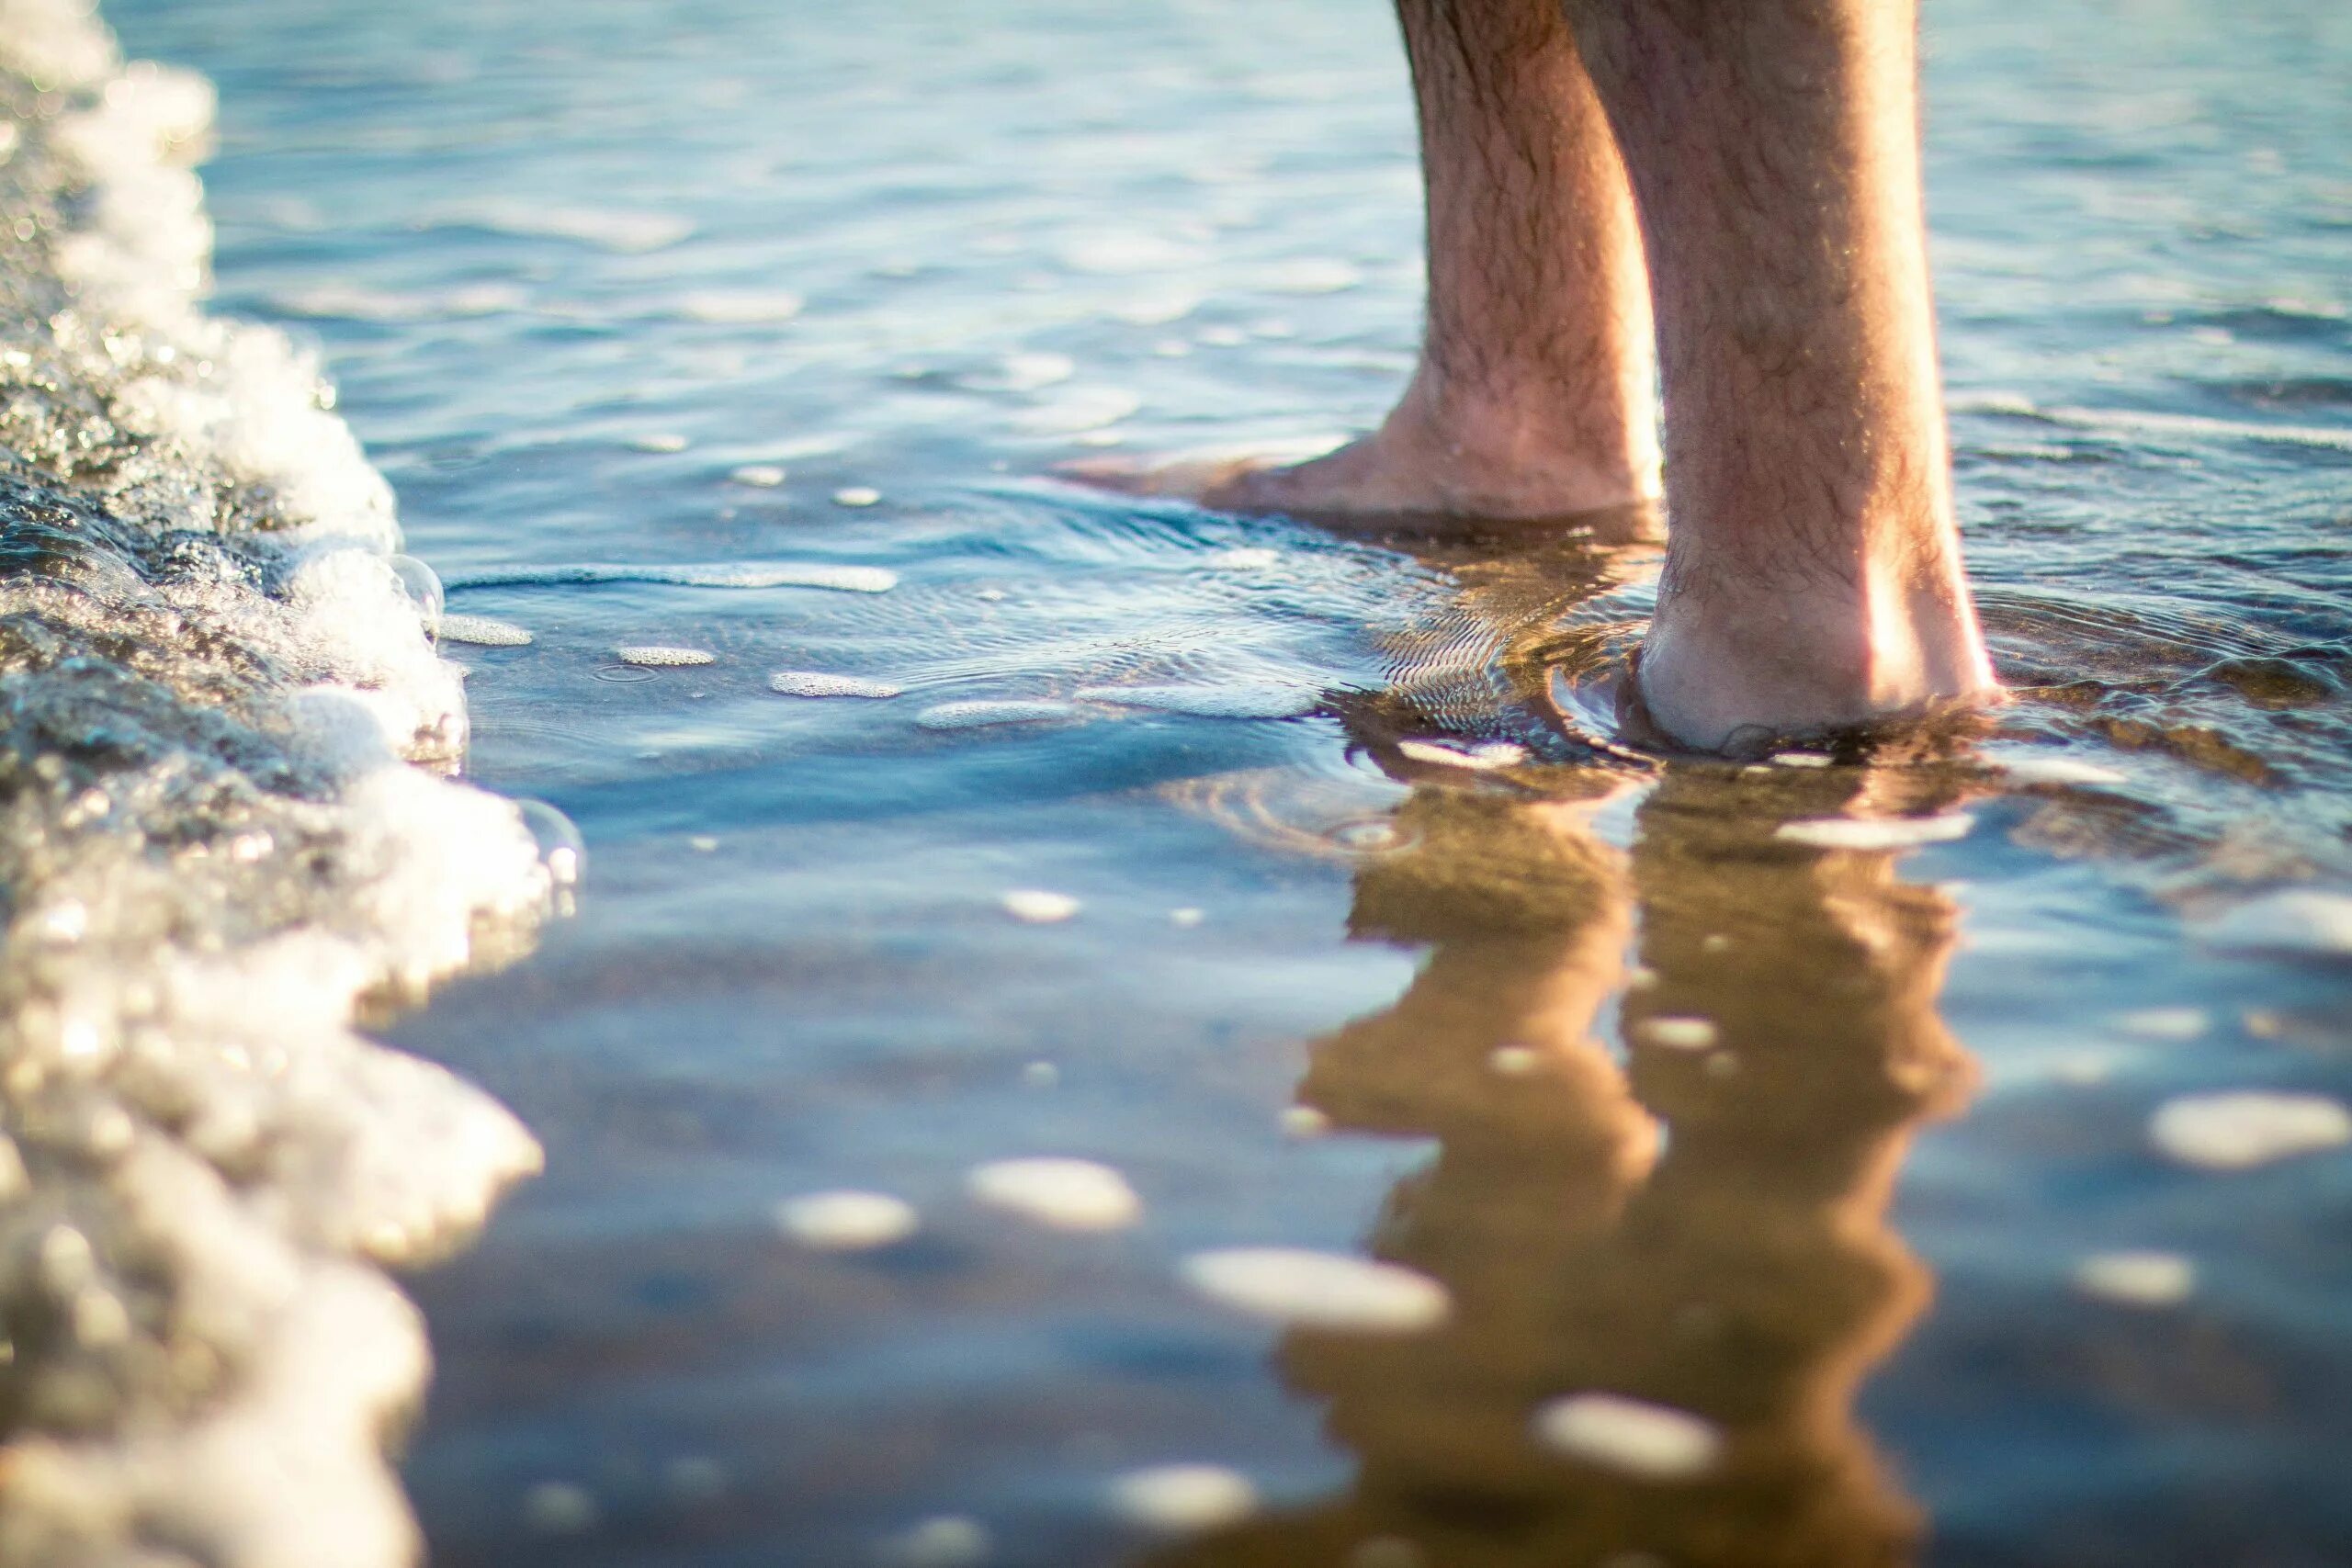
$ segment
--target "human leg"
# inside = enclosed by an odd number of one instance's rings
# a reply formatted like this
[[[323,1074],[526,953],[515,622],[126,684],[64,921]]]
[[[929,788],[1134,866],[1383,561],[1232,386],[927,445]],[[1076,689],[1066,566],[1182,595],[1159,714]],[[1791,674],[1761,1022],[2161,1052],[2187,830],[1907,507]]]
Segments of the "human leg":
[[[1680,741],[1719,749],[1742,735],[1828,730],[1996,690],[1964,579],[1953,514],[1919,187],[1915,0],[1567,0],[1567,17],[1631,175],[1646,243],[1665,391],[1668,553],[1639,681],[1652,719]]]

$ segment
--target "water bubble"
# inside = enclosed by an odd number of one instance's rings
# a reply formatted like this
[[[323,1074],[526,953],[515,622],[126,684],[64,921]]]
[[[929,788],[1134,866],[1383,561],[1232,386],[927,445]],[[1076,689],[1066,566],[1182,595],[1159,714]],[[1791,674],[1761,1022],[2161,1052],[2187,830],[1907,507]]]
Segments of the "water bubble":
[[[758,488],[774,488],[783,485],[787,478],[787,470],[780,465],[752,464],[739,467],[731,470],[729,477],[734,483]]]
[[[883,497],[878,490],[865,486],[849,486],[835,490],[831,498],[835,504],[853,509],[872,507],[879,502]]]
[[[406,594],[416,608],[428,637],[437,636],[446,604],[446,594],[441,580],[430,566],[417,558],[402,554],[390,557],[387,562]]]
[[[541,800],[519,799],[514,802],[523,823],[537,843],[540,863],[545,867],[552,888],[566,889],[577,886],[584,874],[585,858],[584,840],[574,824],[558,808]]]

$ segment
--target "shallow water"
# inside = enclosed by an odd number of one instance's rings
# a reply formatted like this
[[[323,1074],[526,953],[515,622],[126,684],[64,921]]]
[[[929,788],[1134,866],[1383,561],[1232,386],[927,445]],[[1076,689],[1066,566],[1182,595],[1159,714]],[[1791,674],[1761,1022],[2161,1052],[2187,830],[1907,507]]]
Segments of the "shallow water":
[[[1081,494],[1037,477],[1062,457],[1312,442],[1374,419],[1410,364],[1418,300],[1417,193],[1398,49],[1371,4],[812,7],[570,6],[130,3],[109,12],[130,51],[202,71],[219,85],[217,307],[313,333],[408,533],[467,617],[471,778],[559,805],[586,834],[594,874],[578,912],[516,966],[450,984],[390,1036],[493,1091],[537,1134],[548,1161],[463,1259],[414,1279],[440,1367],[405,1480],[440,1564],[1029,1563],[2330,1563],[2352,1555],[2352,1340],[2346,964],[2352,736],[2351,15],[2327,6],[1932,5],[1929,170],[1962,511],[1999,660],[2021,699],[1962,760],[1657,768],[1582,731],[1573,683],[1638,628],[1653,559],[1577,540],[1380,544]],[[777,675],[854,677],[875,695],[792,695]],[[1030,1156],[1097,1161],[1092,1174],[972,1172]],[[1302,1248],[1396,1266],[1375,1272],[1231,1248]],[[903,1200],[888,1204],[778,1205],[844,1189]],[[1919,818],[1876,835],[1811,824]]]

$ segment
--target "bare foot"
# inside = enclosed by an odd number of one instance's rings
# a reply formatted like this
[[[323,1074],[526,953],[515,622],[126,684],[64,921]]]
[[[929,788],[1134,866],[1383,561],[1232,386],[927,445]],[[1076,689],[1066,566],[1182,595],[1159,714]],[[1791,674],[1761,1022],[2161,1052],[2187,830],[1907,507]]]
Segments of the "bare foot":
[[[1466,523],[1550,520],[1650,502],[1658,494],[1654,448],[1623,439],[1597,450],[1589,437],[1536,427],[1527,412],[1545,405],[1523,397],[1487,410],[1441,409],[1425,373],[1377,430],[1324,455],[1287,465],[1257,457],[1185,462],[1142,468],[1110,458],[1065,463],[1057,471],[1086,483],[1127,493],[1183,497],[1217,511],[1345,524],[1454,519]]]

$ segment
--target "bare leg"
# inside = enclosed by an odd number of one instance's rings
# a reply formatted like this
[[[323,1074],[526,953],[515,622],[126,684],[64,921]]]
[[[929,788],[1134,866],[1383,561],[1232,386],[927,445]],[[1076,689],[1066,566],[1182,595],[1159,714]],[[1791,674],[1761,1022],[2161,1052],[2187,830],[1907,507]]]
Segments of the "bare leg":
[[[1631,191],[1602,110],[1555,0],[1397,0],[1419,107],[1427,205],[1428,317],[1420,364],[1397,405],[1377,431],[1328,456],[1286,468],[1236,465],[1208,475],[1172,469],[1139,476],[1098,463],[1071,470],[1114,487],[1183,491],[1213,507],[1324,518],[1452,517],[1491,520],[1551,518],[1654,499],[1657,489],[1652,321]]]
[[[1687,743],[1721,748],[1744,730],[1818,731],[1996,690],[1964,581],[1952,511],[1918,178],[1915,0],[1567,0],[1570,22],[1623,147],[1649,247],[1668,412],[1668,556],[1639,681],[1653,719]]]

